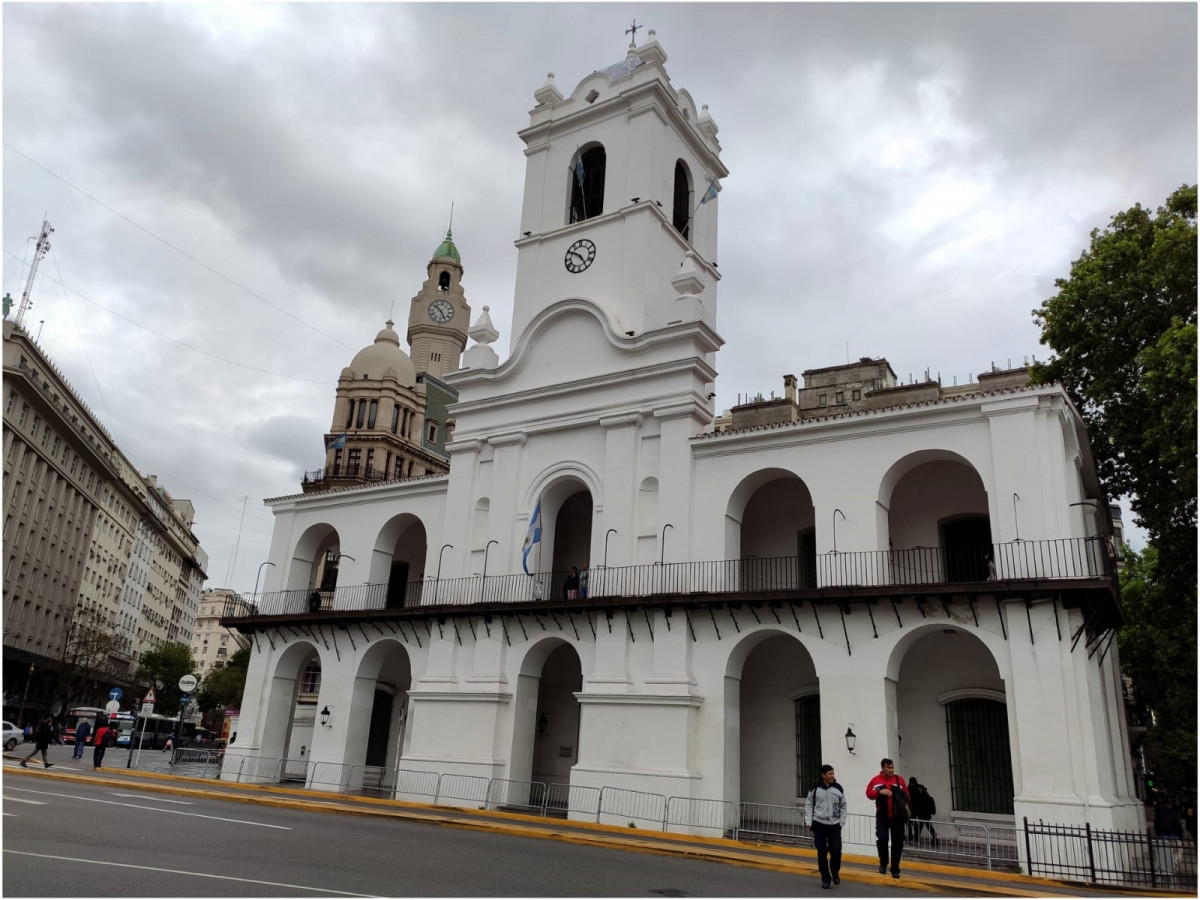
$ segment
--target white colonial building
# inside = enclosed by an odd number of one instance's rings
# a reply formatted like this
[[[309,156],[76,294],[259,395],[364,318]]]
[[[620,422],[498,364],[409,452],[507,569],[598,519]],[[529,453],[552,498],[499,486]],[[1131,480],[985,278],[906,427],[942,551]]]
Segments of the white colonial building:
[[[1080,418],[1059,386],[1031,387],[1020,373],[1000,373],[966,386],[898,385],[885,359],[807,372],[803,389],[788,375],[783,399],[743,405],[716,429],[718,188],[725,174],[714,120],[668,78],[654,32],[621,63],[590,74],[566,97],[549,81],[538,90],[528,129],[511,357],[500,362],[486,310],[469,332],[476,342],[442,377],[457,394],[447,473],[296,494],[267,501],[276,518],[266,590],[253,610],[223,620],[253,638],[237,745],[228,754],[224,778],[264,779],[285,770],[326,786],[393,785],[397,796],[420,796],[413,773],[470,776],[511,785],[567,785],[573,798],[621,789],[666,797],[795,808],[823,762],[834,764],[855,813],[873,811],[861,791],[885,754],[939,798],[939,818],[999,824],[1030,819],[1131,829],[1145,825],[1133,788],[1113,628],[1121,621],[1107,533],[1108,514]],[[384,342],[378,367],[412,370],[398,344]],[[641,815],[612,807],[601,816],[623,824]],[[596,816],[571,799],[571,814]],[[410,331],[426,309],[414,303]]]

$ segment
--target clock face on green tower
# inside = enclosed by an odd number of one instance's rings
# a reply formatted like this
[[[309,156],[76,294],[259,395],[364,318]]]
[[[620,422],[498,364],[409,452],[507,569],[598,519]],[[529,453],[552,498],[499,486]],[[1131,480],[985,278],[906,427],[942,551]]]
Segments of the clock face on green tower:
[[[454,315],[454,310],[450,303],[443,299],[437,299],[432,302],[428,308],[428,312],[431,319],[440,324],[444,324],[450,321]]]

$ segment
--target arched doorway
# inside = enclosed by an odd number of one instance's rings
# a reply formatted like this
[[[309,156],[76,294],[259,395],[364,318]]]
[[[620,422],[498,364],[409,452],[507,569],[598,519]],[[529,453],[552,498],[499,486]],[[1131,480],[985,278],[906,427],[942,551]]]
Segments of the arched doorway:
[[[352,783],[361,786],[365,792],[389,795],[395,790],[394,774],[403,752],[408,693],[412,682],[411,662],[408,652],[402,644],[392,639],[384,639],[373,645],[363,658],[355,678],[350,700],[349,723],[343,760],[352,765],[351,775]]]
[[[242,769],[246,780],[261,780],[266,777],[274,778],[278,772],[278,760],[284,760],[283,777],[304,782],[313,744],[316,706],[321,684],[321,660],[317,647],[306,641],[298,641],[290,646],[279,656],[269,681],[269,689],[265,699],[259,758],[271,761],[272,772],[252,772]]]
[[[911,779],[915,775],[935,798],[940,817],[949,818],[951,814],[1013,815],[1014,772],[1004,680],[991,650],[981,639],[962,628],[944,625],[921,628],[900,651],[902,655],[896,677],[896,717],[899,751],[896,768]]]
[[[745,479],[731,495],[727,516],[729,521],[736,524],[736,531],[726,536],[729,549],[741,562],[741,590],[778,590],[815,588],[817,584],[815,514],[811,494],[805,482],[793,474],[779,469],[758,471]]]
[[[580,708],[575,695],[582,690],[582,664],[575,647],[559,638],[547,638],[534,646],[525,657],[519,675],[514,709],[512,778],[518,782],[526,780],[549,785],[569,785],[571,769],[579,758]],[[550,801],[566,800],[566,791],[552,791]],[[525,804],[538,798],[523,794]],[[520,797],[510,797],[510,803],[515,803]]]
[[[728,798],[755,805],[757,817],[785,819],[789,812],[771,813],[773,807],[793,808],[815,780],[822,761],[819,679],[810,653],[796,637],[778,631],[764,630],[747,637],[732,653],[726,677],[737,684],[727,691],[727,701],[736,704],[736,716],[727,716],[727,744],[737,761],[735,766],[726,769],[735,778],[737,788],[729,792]]]
[[[370,601],[373,608],[395,609],[419,604],[427,550],[427,536],[423,522],[413,514],[404,513],[389,520],[379,532],[372,554],[369,579],[372,590]]]

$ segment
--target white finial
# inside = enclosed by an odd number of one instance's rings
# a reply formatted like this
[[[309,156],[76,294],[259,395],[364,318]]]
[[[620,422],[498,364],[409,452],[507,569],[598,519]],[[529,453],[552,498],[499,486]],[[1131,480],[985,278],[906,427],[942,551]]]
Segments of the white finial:
[[[656,31],[654,29],[650,29],[648,32],[648,37],[651,41],[652,40],[654,39],[656,35]]]
[[[547,80],[549,81],[553,81],[555,76],[553,72],[548,72],[547,75]]]

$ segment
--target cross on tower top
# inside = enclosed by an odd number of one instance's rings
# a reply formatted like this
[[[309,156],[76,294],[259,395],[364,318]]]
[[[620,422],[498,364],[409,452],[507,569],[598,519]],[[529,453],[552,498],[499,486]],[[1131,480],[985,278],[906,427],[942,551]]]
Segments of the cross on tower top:
[[[638,26],[635,18],[630,29],[626,29],[624,33],[631,36],[630,46],[636,45],[636,32],[645,26]]]

